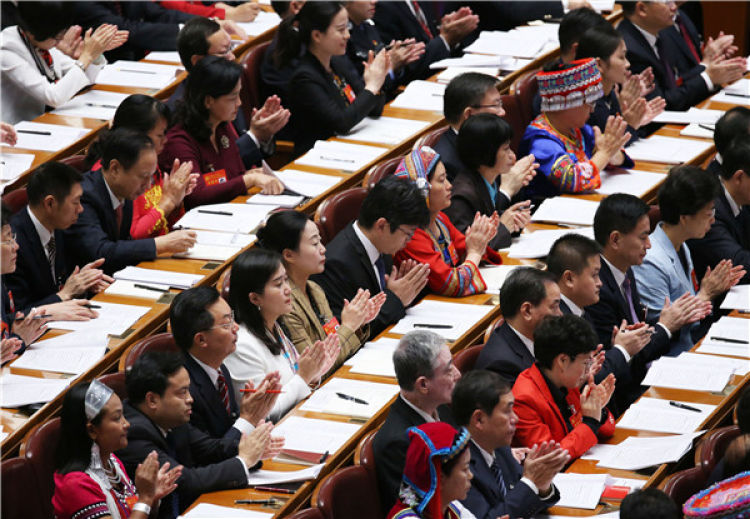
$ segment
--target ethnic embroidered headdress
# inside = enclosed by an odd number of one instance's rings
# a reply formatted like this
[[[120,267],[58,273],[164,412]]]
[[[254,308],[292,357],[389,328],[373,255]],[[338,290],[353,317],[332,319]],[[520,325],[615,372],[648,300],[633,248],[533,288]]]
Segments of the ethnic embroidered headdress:
[[[593,103],[603,96],[603,89],[601,85],[602,78],[593,58],[586,58],[571,62],[572,67],[563,70],[541,71],[536,75],[541,101],[541,112],[552,111],[558,111],[581,106],[585,103]]]
[[[734,519],[745,519],[750,518],[750,471],[746,471],[735,476],[721,481],[691,497],[683,506],[683,512],[686,519],[711,518]]]
[[[429,198],[430,186],[428,178],[440,159],[440,155],[432,148],[428,146],[423,146],[418,149],[411,152],[400,162],[394,173],[395,176],[412,181],[420,190],[424,196],[429,208]]]

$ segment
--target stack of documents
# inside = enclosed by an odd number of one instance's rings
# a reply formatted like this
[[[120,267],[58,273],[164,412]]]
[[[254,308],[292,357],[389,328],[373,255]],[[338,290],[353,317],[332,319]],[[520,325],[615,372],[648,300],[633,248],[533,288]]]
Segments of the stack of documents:
[[[717,392],[721,392],[732,377],[734,373],[738,368],[731,359],[716,358],[715,362],[709,362],[712,356],[700,355],[687,356],[683,354],[678,357],[662,357],[652,363],[642,383],[643,385],[687,390]]]
[[[505,280],[509,274],[521,265],[490,265],[492,266],[481,267],[479,270],[487,286],[486,292],[492,294],[499,294],[502,286]]]
[[[499,77],[501,72],[499,68],[485,67],[450,66],[436,76],[437,82],[447,85],[454,78],[462,74],[470,72],[486,74],[492,76]]]
[[[685,454],[691,450],[693,441],[705,431],[700,431],[675,436],[657,437],[629,437],[617,445],[606,445],[612,449],[607,449],[604,455],[600,457],[597,466],[615,469],[628,470],[638,470],[657,465],[679,461]]]
[[[750,319],[723,316],[718,321],[713,324],[697,349],[699,353],[737,356],[738,357],[750,358]]]
[[[742,312],[750,312],[750,285],[747,284],[743,285],[737,285],[731,288],[725,297],[721,305],[720,309],[738,310]]]
[[[325,413],[369,419],[386,406],[399,390],[398,385],[362,381],[333,377],[312,395],[300,408],[301,410]],[[308,433],[304,429],[300,429],[303,435]],[[288,419],[282,423],[287,423]]]
[[[246,203],[253,205],[263,205],[276,207],[291,208],[297,207],[303,202],[305,197],[302,195],[275,195],[255,194],[247,199]]]
[[[15,125],[17,136],[17,141],[14,148],[47,151],[56,151],[61,150],[73,144],[91,131],[90,129],[52,124],[47,124],[24,121]]]
[[[518,238],[514,238],[508,254],[510,258],[520,258],[531,259],[544,257],[548,254],[550,249],[556,240],[567,234],[579,234],[594,239],[593,227],[584,227],[582,228],[542,230],[531,232],[524,232]]]
[[[449,341],[454,341],[458,339],[489,313],[493,310],[494,306],[484,305],[478,305],[439,301],[425,300],[406,310],[406,315],[389,332],[396,334],[405,334],[414,330],[431,330]]]
[[[105,291],[106,294],[155,300],[159,298],[170,290],[170,286],[165,284],[149,283],[139,283],[131,281],[121,280],[115,280]]]
[[[14,181],[22,174],[30,168],[34,159],[34,154],[12,153],[5,153],[0,155],[0,182],[7,183]]]
[[[413,80],[397,98],[391,102],[391,106],[395,108],[402,108],[431,111],[443,113],[443,97],[446,85],[438,83],[419,80]]]
[[[389,338],[381,338],[376,341],[365,343],[357,352],[343,364],[350,366],[350,372],[355,373],[395,378],[395,371],[392,356],[399,343],[399,339]]]
[[[227,519],[270,519],[275,515],[272,513],[261,512],[247,509],[221,506],[208,503],[199,503],[188,512],[178,517],[178,519],[214,519],[218,518]]]
[[[715,125],[719,118],[724,114],[724,110],[703,109],[692,107],[686,111],[669,111],[665,110],[654,118],[654,122],[661,123],[667,123],[686,124],[693,123],[711,125]]]
[[[728,86],[712,97],[712,101],[722,102],[732,104],[750,105],[750,80],[746,79],[741,79],[736,82]]]
[[[560,492],[560,499],[556,506],[564,507],[590,509],[595,509],[598,504],[607,482],[607,474],[589,474],[567,473],[560,473],[554,477],[553,482]]]
[[[658,135],[654,135],[646,139],[639,140],[627,147],[625,151],[633,160],[640,161],[646,161],[658,163],[675,164],[690,162],[694,158],[707,151],[713,146],[713,142],[704,142],[688,139],[689,140],[672,137],[667,137]]]
[[[190,288],[200,281],[205,276],[198,274],[193,274],[143,268],[139,267],[129,266],[126,268],[114,273],[113,277],[117,280],[123,280],[147,283],[165,284],[177,289],[186,289]]]
[[[703,138],[708,139],[713,139],[714,133],[714,127],[710,125],[691,123],[681,130],[680,133],[681,136],[686,136]]]
[[[620,418],[617,424],[618,428],[630,429],[679,434],[689,433],[699,430],[702,424],[717,406],[688,402],[675,402],[698,410],[698,411],[676,407],[667,400],[645,397],[641,397],[638,401],[631,405],[628,409]]]
[[[464,56],[455,58],[446,58],[430,64],[430,69],[437,69],[453,67],[472,67],[481,69],[486,68],[498,70],[507,70],[507,66],[512,66],[515,60],[509,56],[478,54],[465,54]]]
[[[290,169],[273,172],[277,178],[282,181],[288,190],[310,198],[316,197],[324,193],[340,182],[342,178],[338,176],[313,173]]]
[[[482,31],[477,39],[464,50],[471,53],[505,56],[511,56],[519,58],[533,59],[554,47],[558,45],[557,31],[559,26],[555,24],[541,24],[543,25],[521,27],[508,31]]]
[[[282,483],[287,483],[311,480],[317,478],[324,464],[320,463],[300,470],[286,471],[274,471],[262,469],[250,472],[248,476],[248,484],[253,486],[262,485],[270,485]]]
[[[91,90],[73,98],[63,105],[52,111],[52,113],[60,115],[90,118],[102,120],[111,120],[120,104],[130,94],[119,93],[100,90]]]
[[[387,152],[387,148],[333,141],[317,141],[312,149],[299,158],[295,160],[295,164],[320,167],[337,170],[352,171],[358,170],[377,159]]]
[[[385,117],[374,118],[366,117],[359,123],[352,128],[348,134],[338,136],[342,139],[378,143],[389,145],[394,145],[406,140],[428,127],[430,123],[423,121]]]
[[[184,252],[174,254],[173,257],[210,261],[226,261],[239,252],[242,248],[238,247],[222,247],[206,245],[196,243],[195,245],[188,250]]]
[[[665,180],[666,176],[662,173],[658,173],[635,170],[618,169],[612,170],[605,170],[600,173],[601,183],[601,187],[595,191],[601,194],[608,195],[616,193],[625,193],[640,197],[654,189],[661,182]]]
[[[262,206],[237,203],[223,203],[199,206],[190,210],[176,223],[175,228],[199,229],[232,233],[240,233],[249,234],[263,222],[267,214],[273,210],[273,206]]]
[[[247,34],[247,35],[251,37],[259,35],[279,25],[281,19],[275,12],[263,11],[259,11],[255,19],[251,22],[237,23]]]
[[[6,408],[11,407],[18,407],[30,404],[43,403],[49,402],[53,399],[65,389],[70,381],[69,379],[52,379],[23,376],[9,373],[5,373],[0,379],[0,407]]]
[[[103,331],[110,335],[120,335],[126,331],[130,326],[149,311],[150,307],[110,303],[95,301],[95,305],[99,307],[95,309],[99,316],[88,321],[52,321],[48,323],[48,327],[52,329],[60,329],[78,331],[86,331],[90,333],[93,331]]]
[[[195,230],[196,236],[196,243],[203,245],[229,247],[238,247],[243,248],[249,245],[255,240],[255,236],[250,234],[233,233],[202,230]]]
[[[347,441],[359,431],[361,425],[329,420],[314,419],[295,416],[289,416],[273,429],[273,436],[282,436],[285,440],[282,455],[286,452],[292,456],[303,453],[315,454],[318,459],[327,453],[332,454],[339,450]]]
[[[143,88],[161,89],[172,83],[181,69],[177,66],[143,62],[119,60],[111,64],[106,65],[100,72],[96,79],[96,84]]]
[[[570,197],[559,196],[548,198],[543,201],[531,218],[531,222],[547,222],[559,224],[563,224],[587,226],[593,225],[594,217],[599,205],[599,201],[591,201],[576,197]]]

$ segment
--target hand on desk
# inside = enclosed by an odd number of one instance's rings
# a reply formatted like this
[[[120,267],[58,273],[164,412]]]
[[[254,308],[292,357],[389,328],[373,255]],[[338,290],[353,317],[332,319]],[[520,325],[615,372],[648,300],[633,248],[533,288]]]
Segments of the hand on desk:
[[[62,288],[57,294],[64,302],[75,297],[83,295],[89,291],[97,293],[106,289],[114,280],[100,269],[104,262],[104,258],[100,258],[85,265],[81,269],[77,266],[68,278]]]
[[[429,265],[419,263],[413,260],[405,260],[400,264],[398,269],[394,266],[390,275],[386,275],[386,287],[397,296],[405,307],[411,304],[412,302],[427,284],[430,269]]]
[[[261,194],[280,195],[284,190],[284,184],[279,179],[274,176],[266,174],[261,168],[255,168],[247,171],[243,176],[246,188],[261,187]]]
[[[176,230],[165,235],[154,238],[156,246],[156,251],[157,255],[165,253],[173,254],[187,251],[195,245],[197,237],[196,233],[194,231],[184,230]]]
[[[98,313],[94,310],[88,307],[90,302],[85,299],[72,299],[72,300],[46,305],[39,308],[44,314],[50,315],[53,320],[70,321],[86,321],[98,317]]]
[[[11,146],[15,145],[17,141],[17,134],[14,127],[9,124],[4,122],[0,122],[0,142],[7,144]]]
[[[280,376],[277,370],[266,375],[256,389],[250,381],[245,384],[245,389],[251,390],[243,393],[239,408],[240,417],[246,420],[251,424],[255,426],[263,422],[264,418],[269,415],[275,403],[282,388],[280,381]]]
[[[21,312],[17,312],[16,317],[11,328],[11,332],[19,336],[24,343],[28,346],[38,339],[47,329],[46,323],[51,319],[49,317],[41,319],[34,319],[37,316],[45,315],[41,308],[32,309],[25,317]]]
[[[544,495],[548,494],[554,478],[570,460],[570,456],[567,450],[563,449],[556,441],[548,441],[532,447],[527,453],[523,464],[524,470],[523,475],[533,482],[539,490],[540,495]]]
[[[254,108],[251,113],[251,118],[249,131],[262,143],[266,143],[273,139],[275,134],[283,128],[288,123],[291,113],[281,105],[281,101],[278,96],[274,95],[267,98],[263,105],[260,109]]]

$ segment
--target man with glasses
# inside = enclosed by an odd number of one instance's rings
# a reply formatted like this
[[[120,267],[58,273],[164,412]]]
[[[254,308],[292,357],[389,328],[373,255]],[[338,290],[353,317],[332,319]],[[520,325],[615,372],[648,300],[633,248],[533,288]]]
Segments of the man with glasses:
[[[191,424],[214,438],[227,438],[249,433],[268,415],[278,397],[280,386],[278,372],[269,373],[256,389],[249,382],[240,402],[236,401],[233,389],[233,383],[230,373],[223,362],[236,348],[238,325],[228,304],[213,287],[195,287],[178,294],[170,308],[170,322],[175,342],[183,352],[184,364],[190,379],[190,392],[193,398]]]

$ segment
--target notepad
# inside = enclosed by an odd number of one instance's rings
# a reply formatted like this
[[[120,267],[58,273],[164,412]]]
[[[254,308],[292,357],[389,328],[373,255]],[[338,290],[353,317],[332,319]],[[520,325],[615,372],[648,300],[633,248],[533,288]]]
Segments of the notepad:
[[[662,123],[689,124],[690,123],[714,125],[724,113],[724,110],[703,109],[692,107],[686,111],[664,111],[655,117],[653,122]]]
[[[272,485],[282,483],[286,483],[311,480],[317,478],[325,464],[321,463],[300,470],[286,471],[274,471],[262,469],[249,472],[248,477],[248,484],[252,486],[263,485]]]
[[[269,205],[274,207],[293,208],[298,206],[303,202],[305,197],[301,195],[275,195],[255,194],[247,199],[246,203],[253,205]]]
[[[359,431],[362,425],[336,421],[307,418],[297,416],[289,416],[274,428],[273,435],[284,437],[284,451],[292,451],[313,453],[322,455],[326,453],[332,454],[339,450],[345,443]]]
[[[532,232],[524,232],[518,238],[514,238],[508,253],[509,258],[522,258],[531,259],[544,257],[548,254],[550,249],[556,240],[565,235],[570,234],[579,234],[594,239],[593,227],[581,227],[583,228],[560,229],[540,230]]]
[[[23,376],[10,373],[6,373],[0,377],[0,407],[18,407],[31,404],[48,402],[52,400],[63,391],[68,385],[71,379],[57,379]]]
[[[708,139],[713,139],[714,134],[714,130],[713,126],[704,125],[700,125],[695,123],[691,123],[684,128],[680,131],[680,135],[683,136],[696,137]]]
[[[115,273],[112,276],[117,280],[121,279],[130,281],[161,284],[165,284],[175,288],[182,289],[190,288],[202,280],[204,276],[200,274],[193,274],[137,267],[133,266],[129,266]]]
[[[500,294],[500,289],[508,275],[521,265],[494,265],[482,267],[479,270],[487,286],[486,292],[492,294]]]
[[[17,359],[12,364],[13,368],[38,370],[78,375],[84,372],[100,361],[106,350],[105,345],[98,348],[91,347],[73,348],[28,349]]]
[[[0,181],[11,182],[15,180],[31,167],[34,159],[34,154],[16,153],[4,153],[0,155]]]
[[[626,412],[622,415],[617,423],[617,427],[621,428],[678,434],[690,433],[700,429],[702,424],[714,410],[717,406],[690,402],[679,402],[691,407],[698,408],[700,412],[682,409],[670,405],[668,400],[645,397],[641,397],[638,401],[631,405]]]
[[[267,215],[272,210],[272,206],[266,206],[226,203],[199,206],[190,210],[177,221],[175,227],[191,229],[199,229],[224,232],[249,234],[261,224]]]
[[[109,120],[113,119],[116,110],[122,101],[130,95],[128,94],[98,90],[91,90],[73,98],[63,105],[52,111],[52,113],[60,115]]]
[[[283,182],[287,189],[304,196],[312,198],[321,195],[342,181],[342,177],[330,175],[319,174],[290,169],[283,170],[274,172],[277,178]]]
[[[750,321],[749,319],[724,316],[712,325],[696,351],[700,353],[737,356],[739,357],[750,358]]]
[[[106,294],[140,298],[144,299],[155,300],[161,297],[168,292],[170,287],[167,285],[151,283],[139,283],[123,280],[115,280],[105,291]],[[149,286],[151,289],[135,287],[135,285]]]
[[[565,224],[587,226],[593,225],[594,217],[599,205],[598,201],[585,200],[581,198],[564,196],[558,196],[545,199],[532,216],[531,221],[536,222],[548,222],[560,224]]]
[[[698,141],[693,139],[684,139],[673,137],[668,137],[657,135],[653,135],[646,139],[641,139],[627,147],[625,151],[633,160],[654,162],[658,163],[675,164],[690,162],[694,158],[711,149],[714,143]]]
[[[195,245],[185,252],[176,253],[172,256],[179,258],[184,258],[211,261],[227,261],[233,256],[241,251],[242,247],[226,247],[196,243]]]
[[[681,357],[662,357],[652,363],[641,385],[699,391],[719,392],[723,390],[733,375],[734,370],[730,366],[697,362],[691,358]]]
[[[181,69],[177,66],[124,60],[119,60],[111,64],[106,65],[99,73],[96,79],[96,84],[155,89],[161,89],[172,83]]]
[[[369,419],[381,410],[399,391],[398,385],[347,379],[334,377],[312,394],[300,408],[304,411],[310,411]],[[367,403],[360,403],[339,397],[337,393],[355,397]]]
[[[14,148],[47,151],[59,151],[73,144],[91,131],[90,129],[52,124],[47,124],[24,121],[14,125],[17,132],[17,142]],[[26,132],[38,132],[36,133],[24,133]]]
[[[746,284],[742,285],[738,285],[731,287],[724,299],[720,307],[721,309],[738,310],[744,312],[750,312],[750,285]]]
[[[221,506],[207,503],[198,503],[194,508],[182,515],[178,516],[178,519],[215,519],[219,518],[224,519],[270,519],[275,515],[272,513],[261,512],[244,508],[237,508]]]
[[[391,107],[430,111],[442,113],[443,109],[443,97],[446,85],[435,82],[431,82],[419,80],[415,80],[410,82],[403,92],[391,102]]]
[[[237,24],[244,30],[247,35],[251,37],[259,35],[279,25],[281,18],[275,12],[259,11],[255,19],[251,22],[238,22]]]
[[[395,378],[395,369],[393,363],[393,354],[399,343],[399,339],[389,338],[381,338],[376,341],[366,343],[344,364],[350,366],[350,373],[362,374]]]
[[[600,173],[601,183],[601,187],[596,190],[600,194],[608,195],[616,193],[625,193],[640,197],[653,190],[662,182],[666,179],[666,175],[662,173],[658,173],[636,170],[625,170],[620,168],[613,170],[605,170]]]
[[[595,509],[599,502],[602,493],[606,484],[606,474],[592,474],[560,473],[553,478],[553,482],[560,492],[560,499],[555,506],[574,508],[591,509]]]
[[[333,141],[317,141],[311,150],[295,160],[295,164],[347,171],[356,171],[379,158],[387,152],[387,148]]]
[[[390,145],[394,145],[407,140],[422,131],[431,124],[425,121],[413,120],[388,117],[380,117],[378,118],[366,117],[356,125],[346,134],[338,136],[342,139],[377,143]]]
[[[99,313],[99,317],[86,321],[53,321],[48,323],[48,327],[52,329],[77,330],[95,331],[98,330],[106,331],[109,335],[121,335],[134,323],[149,311],[151,307],[110,303],[95,301],[95,304],[101,308],[95,309]]]
[[[597,467],[625,470],[638,470],[657,465],[679,461],[685,454],[691,450],[694,439],[705,432],[700,431],[675,436],[657,437],[629,437],[611,449],[606,450],[597,463]]]
[[[470,330],[474,325],[494,309],[494,306],[468,304],[452,302],[424,300],[416,305],[406,310],[406,314],[389,332],[396,334],[404,334],[416,330],[428,330],[436,333],[449,341],[455,341]]]

